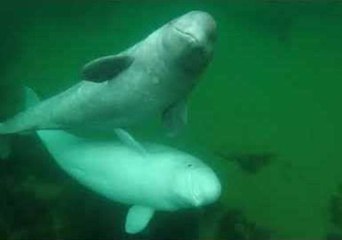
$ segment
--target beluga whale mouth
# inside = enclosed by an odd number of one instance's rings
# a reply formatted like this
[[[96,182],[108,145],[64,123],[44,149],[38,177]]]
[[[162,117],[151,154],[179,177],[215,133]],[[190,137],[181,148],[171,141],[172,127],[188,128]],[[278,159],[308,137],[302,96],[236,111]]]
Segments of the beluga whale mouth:
[[[188,176],[188,185],[190,189],[189,188],[191,195],[191,196],[193,203],[194,206],[199,207],[201,204],[200,198],[199,198],[197,189],[196,189],[193,179],[192,172],[190,172]]]
[[[197,168],[195,169],[191,169],[191,172],[188,173],[188,184],[190,195],[191,200],[191,204],[196,207],[199,207],[210,204],[217,200],[221,193],[221,185],[217,177],[213,171],[209,168]]]
[[[216,38],[216,23],[210,14],[200,11],[192,11],[188,13],[171,22],[171,24],[176,31],[192,41],[200,43],[207,45],[207,44],[211,45],[215,42]]]
[[[182,28],[180,28],[176,26],[174,26],[175,31],[180,34],[184,37],[189,40],[189,42],[193,43],[195,44],[199,42],[199,40],[192,34],[191,33],[181,29]]]

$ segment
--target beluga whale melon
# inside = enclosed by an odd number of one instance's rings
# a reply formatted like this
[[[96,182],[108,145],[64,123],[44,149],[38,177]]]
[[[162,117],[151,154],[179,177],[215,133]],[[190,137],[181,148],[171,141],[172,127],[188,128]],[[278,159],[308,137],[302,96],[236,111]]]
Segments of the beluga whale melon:
[[[0,134],[8,134],[43,129],[103,128],[112,128],[125,127],[136,124],[153,116],[160,115],[164,124],[169,130],[169,134],[176,134],[186,122],[187,116],[186,102],[190,92],[197,83],[200,76],[212,58],[216,33],[216,24],[214,20],[208,13],[200,11],[192,11],[171,21],[158,29],[146,38],[130,48],[118,54],[101,57],[86,64],[81,71],[81,81],[67,90],[40,103],[22,112],[0,124]]]

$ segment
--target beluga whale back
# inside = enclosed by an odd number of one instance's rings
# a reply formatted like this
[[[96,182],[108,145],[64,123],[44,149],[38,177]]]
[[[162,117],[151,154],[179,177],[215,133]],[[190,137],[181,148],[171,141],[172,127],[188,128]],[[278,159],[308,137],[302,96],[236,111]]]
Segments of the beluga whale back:
[[[101,128],[111,128],[124,127],[136,124],[151,116],[160,115],[165,126],[169,129],[169,133],[174,134],[185,124],[187,117],[186,101],[189,94],[212,58],[216,33],[216,24],[214,20],[208,13],[200,11],[192,11],[171,21],[158,29],[142,41],[128,49],[116,55],[105,56],[94,60],[86,64],[81,71],[81,81],[65,91],[44,101],[39,104],[20,113],[5,122],[0,123],[0,134],[8,134],[41,129]]]

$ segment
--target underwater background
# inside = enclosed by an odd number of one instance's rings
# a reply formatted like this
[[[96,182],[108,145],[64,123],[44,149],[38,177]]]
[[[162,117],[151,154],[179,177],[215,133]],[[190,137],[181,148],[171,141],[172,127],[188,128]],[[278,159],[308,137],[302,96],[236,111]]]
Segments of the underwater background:
[[[12,152],[9,159],[0,161],[0,240],[49,239],[59,240],[78,239],[197,239],[201,240],[218,239],[222,240],[283,239],[342,239],[342,78],[342,1],[336,1],[140,1],[15,1],[3,3],[0,9],[0,111],[2,120],[20,111],[23,85],[31,86],[43,99],[53,95],[78,82],[81,66],[96,57],[117,53],[134,44],[168,21],[191,10],[208,11],[218,23],[218,39],[213,60],[190,98],[188,124],[180,136],[171,140],[166,138],[162,128],[153,123],[132,130],[139,140],[166,143],[201,157],[218,173],[223,186],[223,193],[218,203],[203,209],[170,213],[157,213],[146,231],[135,236],[126,235],[123,228],[127,207],[109,201],[80,185],[60,169],[35,135],[17,135],[12,138]]]

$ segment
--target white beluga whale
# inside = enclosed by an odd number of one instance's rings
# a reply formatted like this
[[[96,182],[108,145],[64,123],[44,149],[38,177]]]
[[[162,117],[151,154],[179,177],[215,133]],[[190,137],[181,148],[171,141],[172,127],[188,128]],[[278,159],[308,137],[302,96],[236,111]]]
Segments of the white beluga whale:
[[[137,233],[145,229],[156,211],[175,211],[190,208],[196,208],[213,203],[218,199],[221,193],[221,185],[214,171],[200,160],[191,155],[163,145],[149,144],[143,146],[122,130],[116,130],[125,143],[112,141],[96,141],[82,139],[62,130],[38,130],[37,132],[44,144],[61,168],[83,185],[113,201],[129,205],[130,207],[126,218],[125,231],[131,234]]]
[[[86,64],[81,71],[81,81],[65,91],[43,101],[39,104],[18,114],[12,118],[0,124],[0,134],[8,134],[43,129],[102,128],[112,128],[125,127],[136,124],[152,116],[161,115],[163,123],[169,130],[170,134],[177,133],[185,123],[187,117],[186,102],[189,94],[198,81],[199,77],[211,60],[216,36],[216,24],[214,20],[208,13],[200,11],[192,11],[169,22],[132,47],[116,55],[110,55],[96,59]]]
[[[121,129],[115,129],[118,140],[98,140],[82,138],[62,130],[38,130],[37,133],[44,145],[60,167],[79,182],[85,186],[113,201],[131,206],[126,217],[125,231],[132,234],[137,233],[145,229],[156,211],[175,211],[188,208],[198,208],[215,202],[221,196],[221,183],[212,169],[199,159],[189,154],[170,147],[158,144],[140,144],[127,132]],[[26,88],[26,105],[36,104],[38,98],[32,90]]]

